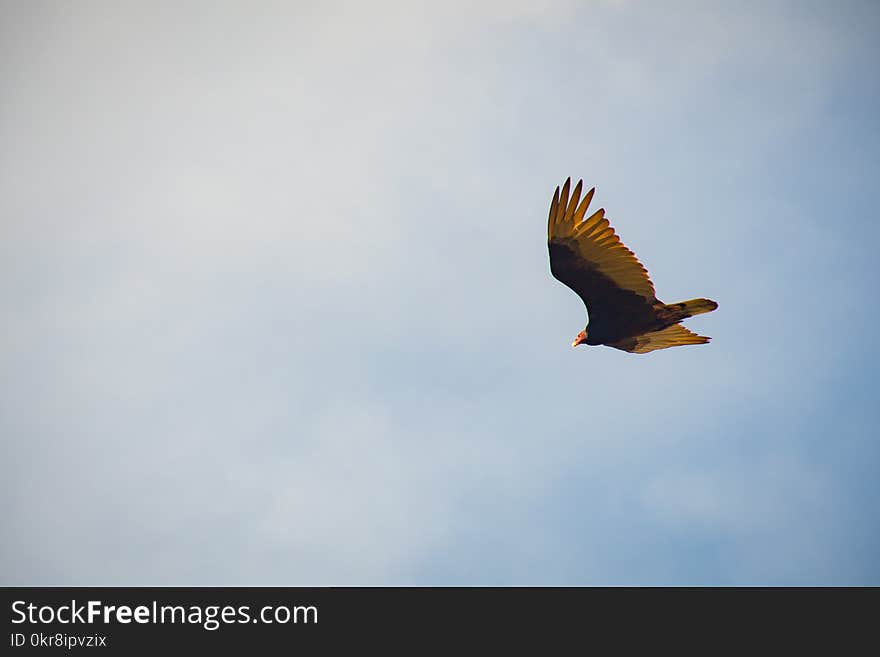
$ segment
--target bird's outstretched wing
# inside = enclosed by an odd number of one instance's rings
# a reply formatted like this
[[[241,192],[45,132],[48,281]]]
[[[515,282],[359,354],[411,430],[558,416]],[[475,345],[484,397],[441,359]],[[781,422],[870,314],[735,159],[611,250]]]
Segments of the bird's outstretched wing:
[[[640,296],[649,303],[656,302],[655,290],[645,268],[617,236],[601,208],[585,219],[586,211],[596,189],[590,189],[581,201],[583,182],[579,181],[569,197],[570,177],[561,188],[556,188],[550,208],[548,224],[548,242],[550,249],[551,270],[554,276],[581,296],[589,308],[596,295],[605,292],[609,285]]]
[[[641,354],[660,349],[677,346],[708,343],[710,339],[709,337],[697,335],[680,324],[675,324],[658,331],[650,332],[607,345],[624,351]]]

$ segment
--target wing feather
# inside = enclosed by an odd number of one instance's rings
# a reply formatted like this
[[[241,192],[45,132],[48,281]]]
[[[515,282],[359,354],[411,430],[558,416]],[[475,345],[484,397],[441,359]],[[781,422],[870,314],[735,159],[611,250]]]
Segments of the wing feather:
[[[556,224],[562,224],[563,222],[565,211],[568,205],[570,182],[570,178],[567,179],[562,188],[559,199],[559,206],[556,213]]]
[[[578,225],[583,219],[583,218],[595,192],[595,188],[591,188],[587,194],[584,197],[576,211],[573,218],[575,225]]]
[[[596,188],[590,189],[581,202],[582,181],[578,182],[569,198],[570,181],[569,177],[561,188],[557,187],[551,205],[548,226],[548,241],[551,247],[551,269],[555,277],[576,291],[590,307],[591,284],[595,283],[589,279],[589,272],[595,272],[607,278],[610,283],[624,291],[636,294],[650,304],[656,303],[655,290],[646,270],[633,253],[621,242],[601,208],[582,221]],[[571,258],[567,256],[565,265],[553,263],[553,244],[562,245],[574,252],[577,262],[570,262]]]
[[[629,352],[641,354],[656,350],[677,346],[709,343],[710,337],[697,335],[680,324],[674,324],[659,331],[651,332],[609,344],[609,346]]]
[[[570,199],[563,218],[563,223],[571,222],[575,213],[580,197],[583,184],[582,180],[577,183]]]

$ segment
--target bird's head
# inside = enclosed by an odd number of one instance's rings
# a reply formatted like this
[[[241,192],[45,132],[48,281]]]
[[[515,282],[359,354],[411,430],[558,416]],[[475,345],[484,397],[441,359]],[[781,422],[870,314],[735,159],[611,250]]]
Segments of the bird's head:
[[[586,344],[587,338],[587,330],[586,328],[580,332],[572,343],[572,347],[575,347],[581,344]]]

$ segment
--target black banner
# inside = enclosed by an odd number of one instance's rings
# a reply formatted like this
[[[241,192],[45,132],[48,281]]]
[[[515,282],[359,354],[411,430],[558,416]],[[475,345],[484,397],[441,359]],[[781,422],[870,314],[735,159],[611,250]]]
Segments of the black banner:
[[[681,643],[713,628],[716,639],[748,646],[751,637],[779,636],[800,639],[830,625],[835,618],[845,623],[848,639],[872,626],[878,597],[876,589],[665,589],[515,588],[7,588],[3,590],[7,654],[45,649],[126,653],[189,650],[353,647],[402,645],[419,651],[432,646],[467,647],[474,639],[496,646],[516,644],[526,640],[553,643],[569,639],[594,646],[598,640],[611,641],[618,648],[645,640]]]

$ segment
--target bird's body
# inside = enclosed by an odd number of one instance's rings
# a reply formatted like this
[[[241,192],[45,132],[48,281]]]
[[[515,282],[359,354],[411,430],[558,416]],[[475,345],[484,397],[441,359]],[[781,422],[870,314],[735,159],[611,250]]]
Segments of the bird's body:
[[[697,299],[667,305],[656,298],[653,285],[644,267],[619,239],[601,209],[584,219],[585,214],[595,190],[591,189],[581,201],[582,181],[578,183],[569,198],[570,178],[561,188],[557,187],[551,204],[548,225],[548,244],[552,275],[576,292],[586,304],[590,322],[572,344],[605,345],[630,352],[643,353],[674,346],[709,342],[709,337],[696,335],[678,323],[685,318],[714,310],[718,304],[708,299]]]

